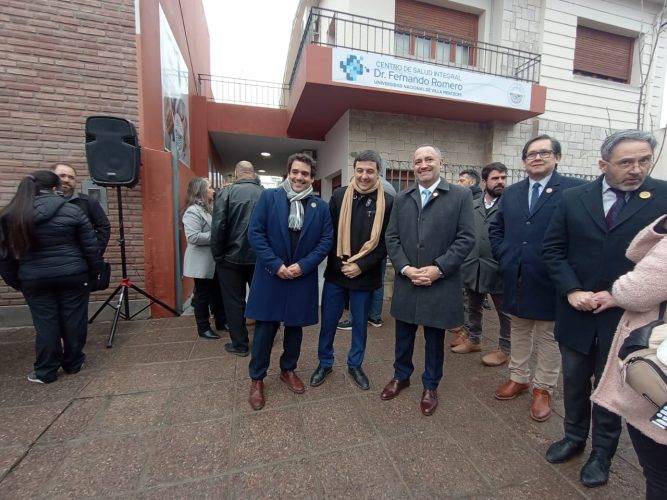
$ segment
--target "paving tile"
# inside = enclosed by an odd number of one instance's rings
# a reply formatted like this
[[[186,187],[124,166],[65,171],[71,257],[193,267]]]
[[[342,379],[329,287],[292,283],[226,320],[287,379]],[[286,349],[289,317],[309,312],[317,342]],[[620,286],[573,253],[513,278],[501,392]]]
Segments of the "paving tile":
[[[23,376],[27,376],[32,371],[33,367],[35,353],[34,340],[34,335],[31,343],[10,343],[2,345],[2,363],[0,363],[0,378]]]
[[[191,327],[141,331],[136,334],[128,338],[124,346],[150,345],[155,344],[164,344],[174,342],[192,342],[200,340],[197,334],[196,326]]]
[[[313,463],[319,472],[318,476],[323,485],[325,497],[332,498],[408,498],[406,483],[402,481],[387,451],[378,443],[371,443],[349,449],[321,455],[313,459]]]
[[[189,357],[189,360],[211,358],[224,358],[230,360],[237,358],[238,356],[233,355],[225,351],[224,346],[226,342],[222,339],[212,341],[197,341]],[[244,359],[249,360],[249,357],[240,359]]]
[[[12,446],[6,446],[0,447],[0,479],[6,474],[15,463],[22,459],[22,458],[28,449],[28,445],[16,445]],[[0,496],[2,496],[2,485],[0,485]]]
[[[221,476],[212,478],[187,482],[173,485],[161,486],[150,488],[136,495],[139,498],[147,500],[161,500],[170,499],[178,500],[186,498],[211,499],[232,498],[233,487],[228,476]]]
[[[267,411],[266,409],[252,414],[234,415],[234,434],[232,454],[232,468],[238,468],[253,465],[261,465],[294,457],[308,452],[308,443],[305,438],[304,431],[303,417],[299,408],[285,408]]]
[[[33,443],[42,432],[54,421],[67,405],[67,401],[60,401],[54,403],[40,404],[24,407],[0,408],[0,447],[8,446],[21,445],[26,447]]]
[[[54,444],[63,442],[78,438],[92,422],[99,412],[108,407],[107,397],[97,397],[96,398],[82,399],[74,400],[57,419],[53,422],[49,428],[38,440],[38,444]]]
[[[35,447],[28,452],[24,459],[19,462],[0,483],[0,496],[7,499],[20,498],[35,498],[44,495],[48,484],[51,478],[61,464],[63,459],[64,449],[55,447]]]
[[[174,483],[202,478],[209,476],[223,474],[229,466],[230,455],[231,418],[195,424],[170,426],[161,430],[153,436],[151,446],[151,453],[143,474],[143,487],[151,487],[166,483]]]
[[[74,496],[78,497],[107,496],[136,489],[147,456],[146,447],[147,436],[131,436],[107,437],[73,442],[66,447],[67,453],[63,459],[62,453],[58,459],[60,466],[54,471],[48,484],[42,491],[45,496]]]
[[[180,342],[174,343],[155,345],[148,345],[126,346],[115,349],[112,357],[109,363],[109,367],[116,368],[120,366],[186,360],[189,356],[195,342]]]
[[[81,397],[89,397],[122,394],[167,388],[173,387],[179,377],[178,365],[166,363],[162,364],[154,364],[130,366],[123,368],[108,369],[93,379],[79,395]]]
[[[103,435],[107,434],[114,435],[130,433],[139,433],[151,430],[156,426],[165,422],[164,409],[168,399],[168,391],[155,391],[151,392],[129,394],[103,397],[104,403],[94,418],[90,420],[88,424],[84,429],[82,435],[86,436]]]
[[[33,327],[21,327],[19,328],[0,328],[0,344],[17,343],[34,343],[35,337],[35,332]]]
[[[192,423],[231,416],[234,406],[235,387],[227,382],[220,382],[209,384],[173,389],[165,393],[165,401],[163,413],[164,421],[169,424]]]
[[[227,381],[231,382],[235,378],[237,366],[235,359],[221,358],[210,358],[206,359],[191,360],[180,362],[180,374],[177,382],[179,386],[202,384],[223,381]],[[247,376],[247,367],[245,371],[245,376]]]
[[[298,395],[289,390],[285,384],[279,380],[278,375],[269,375],[264,380],[264,391],[266,403],[264,409],[260,411],[271,410],[296,405],[302,398],[305,400],[306,394],[313,388],[307,387],[304,394]],[[248,398],[251,385],[250,378],[235,381],[235,385],[234,412],[242,414],[253,414],[257,412],[252,409],[248,402]]]
[[[467,460],[465,455],[466,451],[461,449],[445,435],[418,435],[416,436],[406,436],[387,440],[387,447],[392,458],[406,483],[415,496],[442,497],[449,497],[478,495],[486,491],[490,485],[482,475],[480,470]]]
[[[361,444],[378,439],[378,435],[371,419],[363,409],[356,397],[352,396],[338,399],[316,402],[304,405],[302,414],[303,418],[304,432],[310,448],[320,451],[332,451],[338,449]]]
[[[92,375],[83,371],[77,374],[69,376],[63,375],[59,377],[57,381],[49,384],[36,384],[27,381],[26,375],[20,378],[12,379],[0,380],[0,407],[33,405],[66,400],[70,400],[77,396],[88,383],[91,382]]]
[[[275,498],[323,498],[323,489],[320,482],[321,470],[309,461],[304,460],[296,461],[282,461],[272,465],[235,474],[229,478],[229,482],[234,485],[233,490],[235,497],[240,499]]]
[[[310,387],[309,382],[312,372],[306,373],[303,382],[307,385],[306,392],[298,397],[298,400],[305,403],[313,401],[328,400],[335,398],[355,396],[359,393],[364,392],[351,382],[346,375],[347,368],[344,366],[333,366],[333,372],[328,375],[325,381],[322,385],[315,387]]]

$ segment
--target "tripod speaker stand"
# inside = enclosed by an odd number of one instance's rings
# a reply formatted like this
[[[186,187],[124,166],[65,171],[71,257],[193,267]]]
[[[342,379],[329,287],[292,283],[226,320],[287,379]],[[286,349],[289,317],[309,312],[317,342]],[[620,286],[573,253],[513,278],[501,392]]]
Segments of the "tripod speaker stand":
[[[106,346],[112,348],[119,318],[130,320],[134,318],[153,304],[157,304],[163,308],[177,316],[179,316],[178,312],[157,298],[142,289],[133,283],[127,274],[127,268],[124,227],[121,186],[116,186],[119,222],[119,242],[121,257],[121,263],[122,277],[120,283],[105,301],[90,318],[88,322],[90,325],[102,311],[106,307],[108,306],[115,310],[114,316]],[[149,301],[148,305],[130,315],[129,291],[130,289],[146,297]],[[118,296],[114,305],[113,301]]]

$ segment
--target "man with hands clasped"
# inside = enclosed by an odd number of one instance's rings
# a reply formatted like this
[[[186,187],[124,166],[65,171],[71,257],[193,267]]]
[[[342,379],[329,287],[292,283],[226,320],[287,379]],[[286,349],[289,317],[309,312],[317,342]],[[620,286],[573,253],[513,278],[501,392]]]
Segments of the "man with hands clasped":
[[[550,222],[543,241],[543,259],[557,291],[555,334],[561,353],[565,403],[564,438],[550,446],[545,456],[550,463],[562,463],[583,452],[592,422],[592,449],[590,457],[581,471],[580,479],[585,486],[594,487],[607,483],[611,460],[616,450],[621,430],[620,417],[595,404],[591,408],[592,376],[596,386],[604,369],[614,334],[623,311],[616,306],[609,292],[614,281],[633,269],[634,265],[625,255],[628,246],[638,232],[662,214],[667,213],[667,183],[649,177],[656,141],[649,132],[626,130],[612,134],[602,142],[599,164],[602,175],[595,181],[566,191]]]
[[[423,391],[420,406],[423,415],[432,415],[438,406],[437,388],[443,372],[445,329],[461,325],[464,321],[462,290],[461,265],[475,243],[475,233],[471,192],[466,188],[451,184],[439,177],[444,162],[441,153],[434,145],[418,146],[413,155],[413,169],[417,183],[396,196],[385,238],[387,249],[396,273],[390,314],[396,319],[395,333],[396,337],[394,370],[394,377],[385,387],[381,395],[382,400],[392,399],[410,384],[410,377],[414,369],[412,358],[416,331],[419,325],[424,326],[425,344],[425,369],[422,377]]]

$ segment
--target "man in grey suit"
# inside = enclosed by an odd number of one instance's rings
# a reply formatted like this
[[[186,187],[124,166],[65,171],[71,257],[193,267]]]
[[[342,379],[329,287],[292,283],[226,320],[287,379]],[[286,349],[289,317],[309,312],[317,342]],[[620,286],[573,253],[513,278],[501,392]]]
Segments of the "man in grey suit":
[[[435,412],[438,402],[436,390],[443,373],[445,329],[461,325],[464,320],[462,293],[461,265],[474,245],[475,235],[471,193],[468,189],[451,184],[440,178],[443,161],[441,152],[434,145],[421,145],[413,153],[413,169],[417,183],[399,194],[395,200],[385,237],[387,249],[396,272],[391,309],[391,315],[396,319],[395,371],[393,379],[386,385],[381,395],[382,400],[392,399],[410,384],[410,377],[414,369],[412,358],[416,331],[419,325],[424,326],[425,344],[425,370],[422,377],[423,391],[420,406],[422,413],[427,416]]]

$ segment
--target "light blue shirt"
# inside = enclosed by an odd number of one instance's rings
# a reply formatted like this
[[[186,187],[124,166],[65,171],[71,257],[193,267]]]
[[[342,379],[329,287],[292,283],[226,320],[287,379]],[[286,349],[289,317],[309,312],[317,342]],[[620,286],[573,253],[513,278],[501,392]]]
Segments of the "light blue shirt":
[[[544,189],[550,180],[553,174],[553,170],[549,175],[542,179],[538,180],[534,180],[529,178],[528,203],[529,208],[531,205],[531,199],[533,186],[537,183],[541,184],[538,190],[538,198],[542,193]]]
[[[617,199],[616,193],[614,193],[609,185],[606,180],[606,177],[603,177],[602,182],[602,196],[603,208],[605,217]],[[625,197],[626,201],[627,201],[631,192],[626,192]]]

